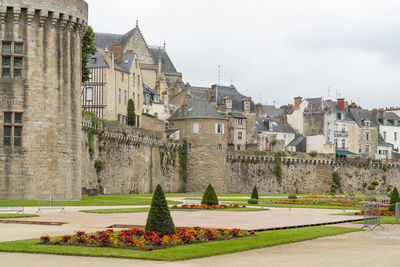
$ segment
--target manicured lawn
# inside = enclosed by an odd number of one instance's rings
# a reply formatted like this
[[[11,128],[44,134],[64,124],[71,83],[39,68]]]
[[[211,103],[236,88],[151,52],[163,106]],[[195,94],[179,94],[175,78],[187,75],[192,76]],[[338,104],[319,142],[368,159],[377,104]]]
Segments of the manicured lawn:
[[[149,208],[126,208],[122,209],[107,209],[87,210],[82,210],[79,212],[92,213],[108,214],[117,213],[130,213],[147,212],[151,209]],[[222,209],[206,210],[207,211],[227,211],[238,212],[257,211],[264,211],[269,209],[253,208],[228,208],[226,209]],[[204,210],[198,209],[176,209],[170,208],[170,211],[204,211]]]
[[[82,200],[78,201],[66,201],[64,206],[111,206],[134,205],[150,205],[152,200],[151,198],[152,196],[151,194],[141,195],[139,198],[138,195],[99,195],[96,197],[82,196]],[[21,201],[0,200],[0,207],[15,206],[22,206]],[[33,207],[38,206],[38,200],[26,200],[25,203],[25,207]],[[54,206],[59,206],[63,204],[63,202],[57,201],[53,201]],[[183,202],[169,201],[168,200],[168,204],[180,204]],[[50,205],[50,201],[47,201],[46,205]]]
[[[261,248],[290,243],[337,235],[359,231],[360,229],[336,227],[310,227],[285,230],[262,232],[258,233],[254,236],[244,238],[191,245],[176,247],[168,249],[148,251],[142,251],[123,249],[62,246],[37,245],[38,239],[0,243],[0,251],[5,252],[34,253],[66,255],[105,257],[128,258],[165,261],[170,261],[183,260],[220,255]]]
[[[380,223],[383,224],[393,224],[395,221],[395,216],[380,216]],[[346,213],[344,214],[333,214],[336,215],[342,215],[355,216],[359,216],[361,218],[364,216],[362,215],[355,215],[355,213]],[[357,224],[364,224],[364,222],[363,221],[360,221],[356,222],[353,223]]]
[[[38,215],[28,214],[1,214],[0,212],[0,219],[6,219],[21,218],[34,217],[38,217]]]

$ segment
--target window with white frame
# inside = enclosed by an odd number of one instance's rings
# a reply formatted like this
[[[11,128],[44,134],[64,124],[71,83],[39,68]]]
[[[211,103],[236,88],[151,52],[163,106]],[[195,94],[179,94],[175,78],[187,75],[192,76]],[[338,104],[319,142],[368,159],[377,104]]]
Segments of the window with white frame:
[[[371,146],[367,145],[365,147],[365,152],[368,153],[369,153],[370,149],[370,147]]]
[[[91,87],[87,87],[86,90],[86,101],[90,102],[93,101],[93,88]]]
[[[246,101],[244,103],[244,109],[245,111],[249,111],[250,109],[250,102]]]
[[[335,147],[336,148],[338,148],[338,139],[334,139]]]
[[[224,124],[220,124],[216,123],[215,126],[215,134],[224,134]]]
[[[119,89],[118,92],[118,103],[121,104],[121,89]]]
[[[124,105],[128,104],[127,103],[127,92],[128,91],[124,90]]]
[[[231,109],[232,107],[232,101],[229,99],[228,98],[225,102],[226,106],[227,109]]]
[[[243,133],[242,132],[238,132],[238,140],[242,140],[242,139],[243,135],[242,137]]]
[[[346,147],[346,140],[344,139],[342,139],[342,148],[345,149]]]
[[[370,137],[370,132],[365,132],[365,140],[368,141],[369,141]]]
[[[346,132],[346,125],[344,124],[342,124],[342,131],[343,133]]]
[[[199,123],[193,123],[193,134],[199,134]]]

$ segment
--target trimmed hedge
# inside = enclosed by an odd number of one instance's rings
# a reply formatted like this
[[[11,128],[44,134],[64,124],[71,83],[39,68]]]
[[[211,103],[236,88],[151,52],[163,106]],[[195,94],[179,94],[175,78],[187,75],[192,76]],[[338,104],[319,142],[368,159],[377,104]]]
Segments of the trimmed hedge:
[[[256,186],[254,186],[253,191],[251,195],[251,199],[259,199],[258,191]]]
[[[252,198],[248,200],[248,204],[258,204],[258,199],[257,199]]]
[[[203,196],[201,204],[206,205],[219,205],[219,203],[217,195],[214,189],[211,184],[207,187],[207,188]]]
[[[395,211],[395,205],[396,203],[400,203],[400,198],[399,193],[396,187],[395,186],[393,190],[390,194],[390,202],[389,211]]]
[[[160,185],[158,185],[153,196],[151,207],[148,216],[145,229],[147,231],[152,231],[161,233],[162,236],[167,235],[171,235],[176,233],[176,231],[165,197],[163,190]]]

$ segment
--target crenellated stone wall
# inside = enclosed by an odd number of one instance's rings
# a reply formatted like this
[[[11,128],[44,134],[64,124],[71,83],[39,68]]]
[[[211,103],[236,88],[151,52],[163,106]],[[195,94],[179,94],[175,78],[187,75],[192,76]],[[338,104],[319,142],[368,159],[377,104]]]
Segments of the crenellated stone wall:
[[[343,192],[354,193],[360,192],[367,193],[385,193],[388,186],[392,185],[400,188],[400,164],[385,164],[361,162],[341,161],[336,161],[326,157],[318,158],[314,158],[308,155],[307,157],[297,157],[286,156],[276,157],[272,154],[268,155],[257,155],[253,153],[240,153],[229,153],[227,159],[226,167],[228,172],[225,182],[225,192],[249,193],[256,184],[260,192],[267,193],[329,193],[331,188],[333,172],[337,172],[341,178],[341,189]],[[365,186],[370,184],[374,180],[380,182],[375,191],[368,191]]]
[[[97,120],[88,116],[83,116],[83,133],[84,135],[82,149],[82,185],[83,189],[96,188],[103,193],[112,194],[149,193],[154,191],[157,184],[160,184],[166,192],[178,192],[184,188],[185,178],[182,163],[181,154],[184,147],[178,143],[166,142],[163,132],[151,131]]]

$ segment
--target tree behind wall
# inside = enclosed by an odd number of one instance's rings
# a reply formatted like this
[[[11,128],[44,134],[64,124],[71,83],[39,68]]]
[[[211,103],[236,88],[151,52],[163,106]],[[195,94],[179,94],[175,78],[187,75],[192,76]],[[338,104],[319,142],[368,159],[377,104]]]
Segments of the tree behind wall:
[[[162,236],[176,233],[176,231],[165,197],[163,190],[160,185],[158,185],[153,196],[151,207],[148,216],[145,229],[147,231],[152,231],[161,233]]]
[[[127,121],[128,125],[133,126],[137,125],[136,124],[136,119],[135,108],[134,101],[131,99],[129,99],[128,104],[128,114]]]
[[[88,28],[82,40],[82,83],[88,82],[90,78],[90,71],[87,67],[88,61],[89,63],[89,58],[97,52],[97,49],[95,43],[95,34],[91,26],[88,26]]]

